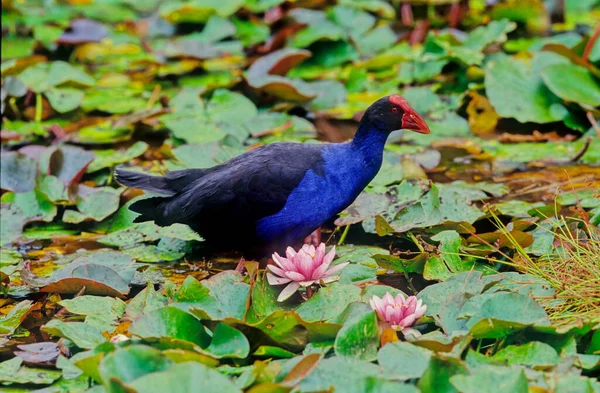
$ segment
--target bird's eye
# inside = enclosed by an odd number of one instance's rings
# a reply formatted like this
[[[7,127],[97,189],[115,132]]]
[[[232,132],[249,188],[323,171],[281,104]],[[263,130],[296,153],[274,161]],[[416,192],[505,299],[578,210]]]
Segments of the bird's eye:
[[[399,110],[395,107],[392,107],[391,111],[392,109],[392,112],[396,112]]]

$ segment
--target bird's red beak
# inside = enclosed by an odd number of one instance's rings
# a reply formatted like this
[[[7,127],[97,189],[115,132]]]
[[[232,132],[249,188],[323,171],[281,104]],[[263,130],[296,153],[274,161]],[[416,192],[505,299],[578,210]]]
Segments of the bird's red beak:
[[[405,112],[402,118],[402,129],[405,129],[417,132],[423,134],[429,134],[430,130],[428,126],[422,117],[420,117],[411,107],[411,111],[405,111]]]
[[[398,106],[402,109],[404,113],[402,117],[402,121],[401,128],[417,132],[423,134],[429,134],[430,130],[428,126],[422,117],[410,106],[406,100],[398,95],[393,95],[389,97],[391,103]]]

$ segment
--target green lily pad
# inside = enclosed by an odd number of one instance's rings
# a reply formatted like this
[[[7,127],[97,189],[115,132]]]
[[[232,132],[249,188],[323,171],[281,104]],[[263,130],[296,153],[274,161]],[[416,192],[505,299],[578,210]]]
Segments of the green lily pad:
[[[482,338],[484,337],[491,338],[503,337],[516,331],[522,330],[528,326],[550,326],[550,322],[544,309],[528,296],[514,293],[499,292],[490,296],[480,307],[467,323],[467,326],[475,337]]]
[[[137,391],[141,391],[151,393],[160,393],[168,391],[175,391],[183,393],[191,393],[199,390],[204,391],[212,390],[222,393],[241,393],[241,390],[225,377],[218,372],[200,363],[192,362],[185,362],[173,366],[165,371],[152,373],[141,377],[133,381],[129,386]]]
[[[52,335],[67,338],[80,348],[85,349],[90,349],[107,341],[106,340],[98,328],[83,322],[64,322],[57,319],[53,319],[42,327],[43,331]]]
[[[527,379],[523,370],[511,369],[487,366],[479,368],[471,375],[456,375],[450,378],[452,385],[461,392],[468,393],[525,393],[529,392],[528,383]]]
[[[594,107],[600,106],[600,82],[585,68],[571,64],[557,64],[546,67],[542,72],[542,78],[550,90],[559,97],[567,101],[574,102]]]
[[[111,331],[115,328],[119,319],[124,315],[126,304],[121,300],[117,298],[83,295],[75,298],[62,300],[59,304],[67,309],[71,313],[86,316],[85,322],[100,329],[102,331],[106,330]]]
[[[133,345],[125,348],[118,348],[103,358],[98,369],[100,375],[106,386],[110,386],[115,380],[121,383],[129,383],[145,375],[166,370],[172,366],[173,362],[160,351],[152,347],[143,345]]]
[[[495,359],[503,362],[508,365],[523,365],[532,367],[536,369],[544,369],[553,367],[560,363],[560,359],[554,348],[547,344],[537,341],[533,341],[520,345],[510,345],[498,351],[493,357]]]
[[[406,380],[416,378],[420,378],[428,368],[432,352],[424,348],[419,347],[407,342],[393,342],[387,344],[379,350],[378,357],[378,362],[387,374],[402,380]]]
[[[19,326],[31,309],[32,303],[30,300],[23,300],[17,304],[4,316],[0,320],[0,334],[12,334]]]
[[[230,271],[225,271],[214,276],[209,279],[200,282],[190,276],[186,279],[173,298],[180,303],[180,307],[186,307],[190,308],[192,313],[202,318],[208,317],[215,320],[230,318],[242,319],[245,313],[247,300],[250,293],[250,286],[246,283],[242,281],[242,277],[238,272]]]
[[[217,358],[238,358],[242,359],[247,357],[250,351],[250,345],[247,338],[238,330],[230,326],[219,322],[213,331],[212,339],[210,344],[205,350]]]
[[[487,96],[498,114],[503,117],[514,118],[523,123],[527,122],[546,123],[562,120],[566,116],[567,112],[558,99],[550,93],[543,83],[536,66],[528,64],[523,61],[510,58],[506,58],[501,60],[489,62],[486,67],[485,83]],[[533,62],[543,63],[545,59],[538,56]]]
[[[28,222],[40,221],[51,222],[57,214],[57,207],[41,192],[34,190],[23,193],[18,193],[10,192],[3,194],[0,200],[3,203],[8,203],[17,205],[22,211],[26,218],[27,223]]]
[[[89,165],[86,172],[88,173],[92,173],[101,169],[108,168],[130,161],[143,154],[148,148],[148,144],[142,141],[138,141],[125,150],[116,150],[112,149],[100,150],[95,150],[94,153],[95,156],[93,160]]]
[[[21,366],[23,360],[18,357],[15,357],[0,363],[0,380],[3,382],[20,384],[49,385],[60,378],[61,378],[61,372],[57,370],[51,370],[39,368],[32,368]]]
[[[16,192],[26,192],[30,191],[34,188],[38,169],[37,163],[33,158],[17,152],[10,152],[2,151],[1,155],[0,176],[0,188],[4,190],[8,190]]]
[[[367,305],[363,303],[351,303],[337,319],[343,325],[338,334],[335,340],[334,349],[337,356],[347,357],[351,357],[363,360],[372,361],[377,358],[377,352],[379,345],[379,331],[377,317],[374,311]]]
[[[329,321],[340,315],[349,303],[359,300],[360,294],[360,289],[353,285],[347,285],[335,283],[321,289],[307,301],[303,303],[296,309],[299,315],[305,320],[309,322],[324,321]]]
[[[167,306],[149,312],[143,315],[134,321],[129,328],[129,332],[134,335],[145,338],[154,339],[158,339],[164,337],[191,342],[198,345],[203,348],[207,347],[210,342],[210,338],[201,322],[194,316],[176,307],[171,306]]]

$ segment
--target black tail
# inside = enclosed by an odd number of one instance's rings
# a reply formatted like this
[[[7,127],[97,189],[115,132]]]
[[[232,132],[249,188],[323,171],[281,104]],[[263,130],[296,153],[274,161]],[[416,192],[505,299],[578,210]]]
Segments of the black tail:
[[[130,206],[130,210],[142,214],[134,222],[153,221],[159,225],[164,226],[174,224],[165,213],[166,205],[185,188],[196,180],[203,176],[207,171],[206,169],[188,169],[184,170],[167,172],[164,176],[154,176],[139,172],[130,172],[116,167],[114,174],[115,180],[121,184],[132,188],[136,188],[161,194],[161,196],[147,198],[135,202]]]
[[[188,169],[168,172],[163,176],[154,176],[139,172],[133,172],[118,168],[116,168],[114,174],[114,179],[121,184],[128,187],[142,189],[146,191],[156,192],[165,196],[174,196],[191,183],[203,176],[209,170],[203,169]]]

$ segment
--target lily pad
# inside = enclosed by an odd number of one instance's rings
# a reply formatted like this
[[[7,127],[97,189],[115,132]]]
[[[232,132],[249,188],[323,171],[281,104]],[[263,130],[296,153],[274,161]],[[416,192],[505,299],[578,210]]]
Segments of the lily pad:
[[[141,391],[151,393],[155,392],[159,393],[167,391],[175,391],[183,393],[190,393],[205,389],[216,391],[223,393],[241,393],[241,390],[220,373],[202,364],[193,362],[185,362],[173,366],[165,371],[152,373],[141,377],[133,381],[130,386],[137,391]]]

